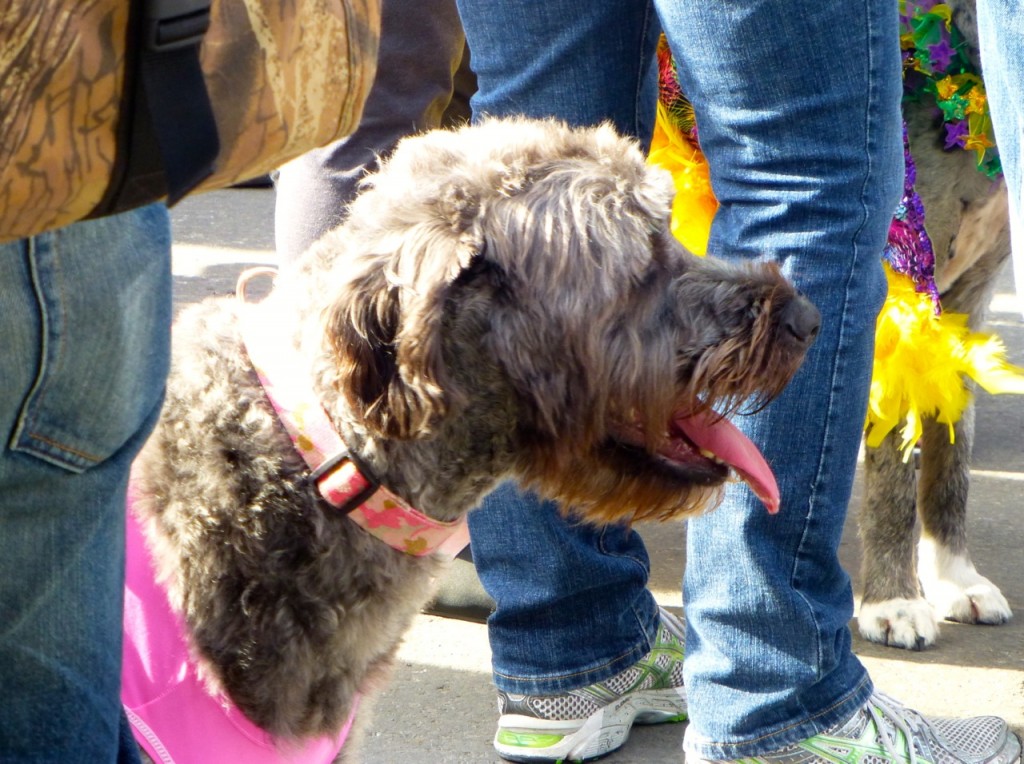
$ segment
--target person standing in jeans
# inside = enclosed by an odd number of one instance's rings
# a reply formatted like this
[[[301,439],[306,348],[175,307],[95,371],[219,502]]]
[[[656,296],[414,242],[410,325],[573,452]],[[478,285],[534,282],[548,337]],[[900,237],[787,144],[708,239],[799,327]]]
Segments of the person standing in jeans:
[[[849,2],[624,0],[457,0],[479,85],[471,103],[474,119],[495,116],[557,117],[581,126],[607,121],[645,143],[651,135],[657,91],[653,52],[661,28],[677,58],[681,85],[692,103],[719,210],[712,224],[708,253],[726,259],[773,260],[821,310],[822,328],[800,371],[782,395],[762,410],[737,422],[763,451],[780,481],[782,510],[770,517],[746,486],[732,485],[720,509],[688,522],[684,599],[686,612],[685,692],[690,720],[683,743],[687,761],[827,762],[834,761],[901,761],[1019,762],[1021,744],[1000,719],[931,720],[878,693],[851,649],[852,588],[837,554],[853,480],[870,382],[875,320],[886,290],[880,257],[902,184],[901,79],[897,3],[887,0]],[[516,761],[579,760],[614,751],[635,719],[646,721],[645,693],[676,685],[672,672],[655,672],[644,660],[661,642],[663,620],[646,586],[649,562],[640,537],[620,527],[596,531],[566,522],[554,507],[506,485],[469,516],[472,548],[480,578],[498,606],[488,625],[501,710],[495,744],[500,755]]]
[[[138,763],[138,754],[120,703],[125,500],[130,464],[158,417],[169,360],[171,312],[170,230],[166,208],[159,204],[105,218],[80,223],[0,245],[0,477],[0,759],[6,764]]]

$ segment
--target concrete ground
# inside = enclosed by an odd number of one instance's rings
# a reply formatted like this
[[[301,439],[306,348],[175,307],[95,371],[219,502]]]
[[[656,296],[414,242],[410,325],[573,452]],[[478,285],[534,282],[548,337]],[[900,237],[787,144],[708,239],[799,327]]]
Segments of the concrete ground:
[[[970,501],[971,552],[979,571],[1000,586],[1017,616],[1007,626],[972,626],[944,623],[937,646],[915,654],[862,641],[855,633],[854,647],[880,689],[924,713],[934,715],[998,714],[1009,720],[1019,734],[1024,734],[1024,412],[1022,397],[980,395],[977,408],[977,431]],[[488,642],[484,625],[420,615],[405,639],[393,680],[378,702],[363,758],[364,764],[481,764],[501,761],[490,746],[496,720],[495,694],[490,683]],[[175,300],[178,307],[209,294],[232,292],[237,273],[246,265],[274,265],[272,189],[231,189],[190,198],[173,209]],[[679,609],[685,528],[681,522],[641,527],[652,557],[652,589],[662,605]],[[626,746],[605,760],[611,764],[653,764],[681,761],[682,725],[635,728]],[[1024,366],[1024,323],[1014,306],[1011,281],[1007,271],[993,301],[990,325],[1007,343],[1011,360]],[[859,470],[853,507],[840,552],[845,566],[855,577],[859,567],[859,545],[854,520],[862,486]]]

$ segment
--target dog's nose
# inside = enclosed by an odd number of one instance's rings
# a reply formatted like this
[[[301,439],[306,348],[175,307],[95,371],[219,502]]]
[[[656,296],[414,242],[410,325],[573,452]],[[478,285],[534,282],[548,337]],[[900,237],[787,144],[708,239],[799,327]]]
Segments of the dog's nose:
[[[808,347],[814,340],[820,328],[821,318],[819,311],[813,303],[803,295],[799,294],[784,307],[780,315],[780,331],[784,337],[789,339],[804,347]]]

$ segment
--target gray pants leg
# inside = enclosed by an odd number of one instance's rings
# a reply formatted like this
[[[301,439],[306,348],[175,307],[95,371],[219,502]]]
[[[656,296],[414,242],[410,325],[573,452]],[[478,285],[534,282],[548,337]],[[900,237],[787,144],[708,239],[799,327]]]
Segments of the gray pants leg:
[[[357,131],[347,138],[302,156],[281,168],[277,183],[276,216],[276,246],[283,263],[292,262],[322,235],[339,224],[362,176],[375,169],[378,156],[385,156],[403,136],[468,119],[468,100],[475,88],[464,37],[454,0],[384,0],[378,72]]]

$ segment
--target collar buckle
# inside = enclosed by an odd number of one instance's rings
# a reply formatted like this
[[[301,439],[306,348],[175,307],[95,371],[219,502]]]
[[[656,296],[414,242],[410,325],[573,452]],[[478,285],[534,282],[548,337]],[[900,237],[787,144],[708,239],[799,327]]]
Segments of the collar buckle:
[[[315,486],[320,494],[328,503],[342,514],[347,515],[357,509],[374,495],[380,487],[380,483],[373,477],[371,472],[367,470],[355,460],[347,448],[343,448],[334,454],[327,458],[309,473],[308,481]],[[358,480],[362,485],[356,490],[348,493],[344,501],[340,504],[328,498],[326,487],[321,485],[322,481],[329,479],[338,469],[347,463],[352,464],[356,471],[349,485]]]

